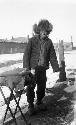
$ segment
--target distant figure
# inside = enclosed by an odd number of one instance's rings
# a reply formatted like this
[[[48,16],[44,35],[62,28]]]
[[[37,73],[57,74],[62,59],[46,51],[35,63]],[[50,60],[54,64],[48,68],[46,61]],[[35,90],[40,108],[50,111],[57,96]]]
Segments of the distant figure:
[[[34,113],[35,109],[45,110],[46,108],[46,107],[42,101],[43,97],[45,96],[46,80],[46,71],[49,67],[49,60],[50,62],[54,72],[59,72],[59,67],[55,51],[52,41],[49,37],[49,35],[53,28],[52,24],[46,19],[43,19],[39,21],[38,26],[36,23],[33,27],[34,34],[32,38],[30,38],[26,47],[23,57],[23,68],[25,68],[25,70],[30,70],[32,74],[36,75],[35,76],[35,80],[37,85],[37,101],[35,105],[34,104],[34,99],[35,95],[34,90],[35,87],[34,87],[30,85],[27,86],[27,100],[29,104],[28,111],[29,114],[32,115]]]

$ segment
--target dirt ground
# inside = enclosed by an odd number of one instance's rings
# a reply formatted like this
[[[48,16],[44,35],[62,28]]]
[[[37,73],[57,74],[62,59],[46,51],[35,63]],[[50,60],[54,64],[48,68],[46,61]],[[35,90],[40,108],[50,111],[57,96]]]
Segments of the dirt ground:
[[[51,88],[47,88],[46,91],[46,95],[44,99],[43,100],[43,101],[46,105],[47,106],[47,110],[44,112],[40,111],[38,112],[34,115],[30,117],[29,117],[26,112],[25,117],[29,123],[30,121],[31,123],[31,125],[72,125],[72,123],[74,120],[74,105],[76,92],[75,90],[76,86],[73,81],[71,83],[67,85],[66,83],[65,85],[65,81],[63,84],[58,85],[55,87]],[[24,121],[21,116],[17,118],[17,124],[19,125],[23,124],[21,125],[26,125]],[[15,125],[14,120],[13,122],[10,122],[6,125]],[[74,123],[73,125],[75,125]]]

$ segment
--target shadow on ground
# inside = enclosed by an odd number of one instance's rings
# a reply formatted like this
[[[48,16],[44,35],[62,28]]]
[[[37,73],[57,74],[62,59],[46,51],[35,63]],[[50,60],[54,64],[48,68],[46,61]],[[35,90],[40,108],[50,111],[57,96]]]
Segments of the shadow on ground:
[[[75,91],[69,92],[67,92],[68,89],[69,91],[69,87],[66,86],[68,85],[63,84],[55,88],[51,88],[50,90],[50,88],[46,89],[46,95],[43,101],[46,103],[47,107],[47,111],[45,112],[40,112],[30,118],[32,125],[70,125],[71,123],[74,119],[74,105],[73,103],[74,99],[74,95]],[[66,87],[66,91],[65,90]]]

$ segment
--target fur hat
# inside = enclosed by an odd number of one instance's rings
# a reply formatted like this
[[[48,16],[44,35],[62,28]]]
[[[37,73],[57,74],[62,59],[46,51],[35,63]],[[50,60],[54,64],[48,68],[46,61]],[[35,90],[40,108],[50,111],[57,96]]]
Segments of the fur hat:
[[[34,24],[33,26],[33,30],[35,34],[39,34],[38,28],[37,24]]]
[[[43,19],[39,21],[38,25],[36,24],[33,25],[33,30],[36,34],[40,34],[40,31],[43,30],[47,32],[47,35],[49,35],[53,28],[53,25],[51,23],[50,24],[48,20],[44,19]]]

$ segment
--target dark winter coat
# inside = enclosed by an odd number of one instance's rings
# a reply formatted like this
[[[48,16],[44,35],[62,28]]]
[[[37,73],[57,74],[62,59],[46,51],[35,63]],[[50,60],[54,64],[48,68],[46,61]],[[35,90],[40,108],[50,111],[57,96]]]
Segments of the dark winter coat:
[[[33,36],[35,37],[30,38],[24,52],[23,59],[23,67],[29,69],[33,68],[34,70],[37,65],[44,66],[47,70],[49,67],[49,60],[50,62],[52,67],[54,72],[55,72],[59,71],[59,67],[55,51],[53,44],[51,40],[52,39],[47,38],[49,37],[45,38],[45,40],[40,40],[38,36]]]

